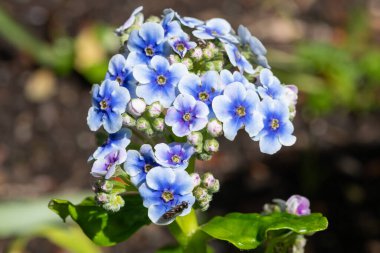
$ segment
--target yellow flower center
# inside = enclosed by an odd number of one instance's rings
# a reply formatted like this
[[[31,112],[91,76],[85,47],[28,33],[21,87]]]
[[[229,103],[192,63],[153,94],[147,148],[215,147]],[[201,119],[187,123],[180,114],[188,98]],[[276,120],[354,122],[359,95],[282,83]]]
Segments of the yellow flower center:
[[[183,43],[179,43],[176,45],[176,49],[181,52],[185,50],[185,47]]]
[[[168,202],[174,199],[174,196],[172,192],[168,191],[164,191],[161,196],[164,201],[167,202]]]
[[[172,159],[172,162],[177,163],[177,164],[181,162],[181,158],[177,155],[173,155],[171,159]]]
[[[145,54],[148,56],[153,56],[154,53],[152,48],[150,47],[146,47],[145,50]]]
[[[164,85],[166,83],[166,79],[163,75],[159,75],[157,78],[157,81],[159,85]]]
[[[240,106],[236,109],[236,111],[237,115],[241,117],[246,115],[245,108],[246,107]]]
[[[271,127],[273,130],[277,130],[280,126],[279,124],[279,120],[277,119],[272,119],[271,123]]]
[[[144,170],[146,173],[150,170],[152,169],[152,165],[150,164],[145,164],[144,166]]]
[[[100,108],[103,110],[107,109],[108,107],[108,105],[106,101],[104,100],[103,100],[98,104],[100,104]]]
[[[209,94],[205,92],[200,92],[198,95],[198,96],[201,101],[205,101],[209,98]]]
[[[118,76],[117,76],[116,80],[120,85],[122,82],[122,78]]]
[[[183,115],[183,119],[186,121],[190,121],[191,119],[191,114],[190,113],[186,113]]]

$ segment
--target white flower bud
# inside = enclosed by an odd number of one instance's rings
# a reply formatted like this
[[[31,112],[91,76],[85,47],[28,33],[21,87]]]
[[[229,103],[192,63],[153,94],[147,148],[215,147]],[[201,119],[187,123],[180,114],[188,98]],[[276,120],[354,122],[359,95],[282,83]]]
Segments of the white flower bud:
[[[143,117],[139,118],[136,122],[136,126],[137,130],[141,131],[145,131],[150,128],[151,128],[149,122],[144,118]]]
[[[165,126],[164,119],[162,118],[155,118],[153,121],[152,125],[154,129],[155,130],[159,132],[162,132],[163,131]]]
[[[199,132],[191,132],[187,137],[187,139],[188,143],[194,146],[198,146],[203,140],[203,135]]]
[[[204,145],[204,149],[206,152],[213,153],[217,152],[219,149],[219,142],[215,139],[209,139],[205,141]]]
[[[223,126],[221,122],[219,120],[215,119],[211,119],[207,125],[207,132],[213,137],[218,137],[222,135],[223,133]]]
[[[199,186],[201,182],[201,179],[199,174],[197,173],[193,173],[190,175],[192,178],[194,183],[194,187]]]
[[[146,104],[144,100],[140,98],[133,98],[128,104],[128,112],[134,116],[138,117],[142,115],[145,111],[146,107]]]
[[[124,125],[128,127],[134,127],[136,124],[136,120],[132,117],[129,115],[125,113],[125,114],[122,115],[123,122],[123,126]]]
[[[158,102],[156,102],[152,103],[149,107],[148,105],[148,112],[149,116],[154,118],[160,116],[163,110],[163,106]]]
[[[197,47],[193,49],[191,53],[191,57],[197,59],[195,60],[200,60],[202,58],[203,54],[202,49],[198,47]]]

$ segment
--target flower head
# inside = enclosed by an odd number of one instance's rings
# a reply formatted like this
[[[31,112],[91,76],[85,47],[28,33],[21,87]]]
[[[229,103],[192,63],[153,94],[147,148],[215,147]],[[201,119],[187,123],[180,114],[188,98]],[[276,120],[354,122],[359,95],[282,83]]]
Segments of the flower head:
[[[170,66],[167,59],[161,56],[154,56],[151,61],[149,66],[142,64],[135,66],[133,73],[134,77],[139,83],[136,92],[138,96],[144,98],[148,105],[154,102],[158,101],[165,107],[169,107],[174,100],[176,96],[176,88],[179,81],[183,75],[187,74],[187,69],[185,65],[180,63],[175,63]]]
[[[174,13],[175,12],[172,12],[165,14],[161,23],[163,28],[165,32],[165,38],[171,39],[170,38],[179,36],[184,33],[182,30],[180,25],[178,21],[173,21]]]
[[[262,116],[258,109],[260,101],[256,93],[252,90],[246,90],[243,84],[238,82],[234,82],[226,87],[223,95],[219,95],[213,99],[212,107],[218,120],[220,120],[223,124],[223,129],[225,137],[230,140],[234,140],[237,133],[240,128],[245,127],[246,132],[251,136],[255,136],[263,127]]]
[[[118,82],[109,80],[105,80],[100,86],[96,84],[93,86],[92,95],[92,106],[89,110],[88,114],[87,121],[89,128],[93,131],[97,130],[103,125],[105,130],[109,133],[114,133],[121,129],[122,125],[122,118],[121,114],[125,112],[127,104],[130,99],[130,95],[127,89],[123,87],[119,86]]]
[[[131,135],[132,135],[130,130],[126,128],[122,128],[122,129],[115,133],[109,135],[106,141],[99,147],[96,150],[90,158],[89,160],[95,159],[99,159],[103,158],[108,154],[115,150],[124,149],[130,144],[131,140],[130,141]]]
[[[238,48],[234,45],[229,43],[225,43],[224,46],[227,53],[229,59],[232,65],[238,67],[238,68],[242,74],[244,71],[250,74],[254,74],[254,70],[252,66],[244,56],[239,52]]]
[[[135,30],[131,32],[128,42],[127,46],[130,52],[127,58],[127,63],[132,66],[134,66],[137,64],[147,63],[156,55],[165,55],[165,34],[164,30],[162,26],[156,23],[148,22],[143,24],[139,30]]]
[[[173,106],[168,109],[165,119],[165,123],[170,126],[172,126],[172,130],[175,135],[179,137],[185,136],[189,134],[193,131],[198,131],[202,129],[207,125],[208,119],[209,110],[206,104],[200,101],[196,101],[192,96],[185,94],[178,95],[173,104]]]
[[[159,166],[155,160],[154,153],[152,147],[148,144],[143,144],[141,147],[139,152],[136,150],[128,150],[126,160],[124,164],[124,169],[131,178],[132,183],[137,186],[141,185],[145,181],[146,175],[152,168]]]
[[[261,152],[269,154],[273,154],[280,150],[282,145],[286,146],[290,146],[294,144],[297,138],[292,134],[294,130],[293,124],[289,119],[289,113],[288,106],[284,102],[276,100],[269,98],[265,98],[261,103],[261,107],[260,111],[264,118],[263,120],[264,126],[258,135],[253,138],[260,141],[260,148]]]
[[[310,204],[309,200],[305,197],[298,195],[292,195],[286,202],[286,211],[289,213],[301,216],[304,215],[308,215],[311,213],[310,208]]]
[[[127,62],[125,58],[122,54],[115,54],[111,59],[109,63],[108,70],[105,79],[110,79],[108,80],[116,81],[122,86],[128,89],[129,92],[132,98],[136,97],[135,91],[136,89],[136,81],[133,76],[132,69],[132,67],[127,65]]]
[[[198,29],[193,31],[193,35],[198,38],[206,40],[215,39],[217,38],[223,41],[227,41],[233,43],[237,43],[238,41],[231,33],[230,35],[231,30],[231,26],[230,25],[225,19],[218,18],[214,18],[207,21],[206,24],[195,27]]]
[[[190,213],[191,208],[195,201],[192,191],[194,187],[192,177],[185,171],[177,170],[173,170],[169,168],[155,167],[146,175],[146,181],[139,188],[139,192],[143,199],[143,205],[148,208],[148,216],[154,224],[165,225],[170,224],[178,216],[184,216]]]
[[[107,179],[111,178],[114,174],[117,166],[125,162],[126,158],[126,153],[125,149],[120,149],[111,152],[103,158],[101,158],[95,161],[92,167],[91,174],[95,177],[102,177],[104,176],[106,180]]]
[[[277,77],[275,77],[269,69],[262,69],[260,73],[259,80],[262,85],[262,86],[257,89],[259,94],[262,98],[269,97],[276,100],[284,100],[285,102],[286,96],[286,90],[285,86],[282,85]]]
[[[187,167],[190,159],[194,152],[194,148],[190,144],[184,143],[171,143],[169,144],[161,143],[154,147],[155,151],[155,155],[157,163],[164,167],[169,167],[174,169],[185,170]]]
[[[169,43],[173,50],[182,58],[184,57],[189,50],[194,48],[198,45],[194,42],[189,40],[189,36],[187,34],[183,33],[175,37],[172,37],[169,41]]]

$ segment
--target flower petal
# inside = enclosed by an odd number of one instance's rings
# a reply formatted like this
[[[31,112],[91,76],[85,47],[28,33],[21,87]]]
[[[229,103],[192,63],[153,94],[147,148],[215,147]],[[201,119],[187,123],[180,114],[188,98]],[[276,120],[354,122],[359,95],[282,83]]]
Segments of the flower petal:
[[[175,180],[175,175],[172,169],[163,167],[154,167],[154,168],[150,170],[147,174],[146,181],[147,186],[153,190],[162,191],[173,185],[173,184]]]

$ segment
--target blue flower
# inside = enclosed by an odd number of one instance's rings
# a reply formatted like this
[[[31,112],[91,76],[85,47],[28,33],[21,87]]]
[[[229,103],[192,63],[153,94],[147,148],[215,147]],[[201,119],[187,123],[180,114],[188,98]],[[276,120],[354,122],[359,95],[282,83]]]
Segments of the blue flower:
[[[172,223],[177,216],[184,216],[190,213],[191,208],[195,201],[195,198],[192,193],[194,187],[192,177],[185,171],[177,170],[173,170],[169,168],[156,167],[149,171],[146,177],[146,182],[139,187],[139,192],[143,199],[143,205],[148,208],[148,216],[153,223],[161,225],[166,225]],[[173,213],[172,209],[179,206],[183,207],[179,211]],[[165,216],[166,212],[171,212],[171,215]]]
[[[212,107],[218,120],[223,121],[223,130],[226,138],[232,141],[240,128],[245,127],[246,132],[252,137],[256,135],[263,127],[262,115],[259,113],[258,109],[260,101],[258,96],[254,90],[246,90],[243,84],[236,82],[227,86],[224,91],[224,94],[214,98],[212,105]]]
[[[164,167],[168,167],[176,169],[184,170],[188,167],[189,160],[195,151],[193,147],[186,143],[171,143],[169,144],[161,143],[154,146],[155,152],[156,162]]]
[[[259,82],[263,85],[257,88],[259,95],[263,98],[269,97],[276,100],[286,100],[286,87],[282,85],[281,84],[278,78],[275,77],[272,72],[268,69],[264,69],[260,71]]]
[[[255,88],[254,84],[250,83],[247,78],[243,77],[245,76],[240,73],[241,72],[235,71],[232,73],[228,70],[225,69],[220,72],[220,75],[223,89],[230,84],[234,82],[239,82],[243,84],[246,88],[247,89],[255,89]]]
[[[169,107],[174,100],[176,96],[176,88],[178,83],[182,76],[187,75],[187,69],[185,65],[181,63],[175,63],[170,66],[168,60],[161,56],[156,56],[152,58],[149,66],[143,64],[135,66],[133,72],[134,78],[141,84],[137,86],[136,92],[138,96],[144,98],[147,103],[151,104],[156,101],[159,101],[165,108]]]
[[[250,32],[247,28],[242,25],[241,24],[238,28],[238,34],[242,45],[249,45],[251,51],[255,54],[257,58],[258,64],[266,68],[270,68],[270,67],[267,60],[265,56],[267,52],[266,48],[264,46],[259,39],[254,36],[252,36]]]
[[[107,179],[111,178],[114,174],[117,166],[125,162],[126,158],[126,150],[124,149],[120,149],[111,152],[103,158],[101,158],[95,161],[92,167],[91,174],[95,177],[105,177],[105,179]]]
[[[148,22],[143,24],[139,30],[135,30],[131,32],[128,42],[127,46],[130,52],[127,58],[128,65],[134,66],[137,64],[146,64],[156,55],[165,55],[165,34],[164,30],[162,26],[156,23]]]
[[[212,111],[211,104],[215,96],[221,94],[222,89],[219,74],[215,71],[207,71],[201,78],[194,74],[190,74],[183,77],[180,81],[178,85],[178,90],[179,88],[180,93],[185,94],[191,95],[193,97],[197,100],[203,102],[209,106],[210,111]]]
[[[137,83],[133,76],[132,67],[127,65],[127,62],[124,56],[120,54],[117,54],[112,57],[109,63],[108,70],[105,79],[110,79],[108,80],[116,81],[122,86],[128,89],[129,92],[132,98],[136,97],[135,89],[136,91],[136,83]]]
[[[219,18],[215,18],[208,20],[205,25],[197,26],[196,29],[198,29],[193,31],[193,35],[198,38],[205,40],[215,39],[217,38],[223,41],[227,41],[233,43],[238,43],[238,41],[231,33],[230,35],[231,30],[231,26],[230,25],[226,20]]]
[[[254,70],[252,66],[244,56],[239,52],[238,48],[234,45],[229,43],[225,43],[224,46],[225,49],[229,59],[232,65],[238,67],[238,68],[242,74],[244,71],[250,74],[254,74]]]
[[[170,38],[178,36],[184,33],[178,21],[173,21],[174,13],[175,12],[171,12],[164,15],[164,16],[161,24],[164,30],[165,39],[166,38]]]
[[[155,160],[154,153],[152,147],[148,144],[143,144],[140,149],[140,152],[133,150],[127,150],[127,156],[126,161],[124,164],[124,169],[130,176],[132,182],[135,186],[139,186],[145,181],[146,175],[152,168],[159,166]]]
[[[286,211],[291,214],[297,215],[299,216],[308,215],[311,213],[310,206],[310,202],[306,197],[299,195],[292,195],[286,202]]]
[[[165,16],[171,14],[171,15],[174,14],[177,19],[181,22],[181,24],[187,27],[192,28],[199,26],[204,24],[205,23],[201,20],[191,17],[182,17],[176,12],[172,9],[168,8],[169,9],[165,9],[163,12]]]
[[[143,9],[143,6],[139,6],[133,11],[131,15],[125,23],[121,26],[115,30],[115,32],[118,36],[122,36],[123,32],[129,28],[134,24],[136,17]]]
[[[118,82],[109,80],[104,80],[101,86],[97,85],[97,84],[93,86],[92,93],[92,106],[89,110],[88,114],[87,121],[89,128],[93,131],[97,130],[103,125],[105,130],[109,133],[114,133],[121,129],[122,125],[122,118],[121,114],[125,112],[127,104],[130,99],[130,95],[127,89],[123,87],[119,86]]]
[[[275,100],[269,98],[265,98],[261,103],[261,108],[260,110],[264,118],[264,126],[257,136],[254,137],[254,140],[259,140],[260,151],[269,154],[273,154],[280,150],[282,145],[286,146],[290,146],[294,144],[297,138],[292,134],[294,130],[293,124],[289,119],[289,115],[288,106],[281,101]]]
[[[175,52],[182,58],[186,55],[187,51],[196,47],[197,45],[195,42],[191,41],[190,42],[189,36],[185,33],[183,33],[179,35],[170,39],[169,42],[170,45]]]
[[[90,160],[95,159],[99,159],[103,158],[108,154],[115,150],[124,149],[130,144],[131,140],[131,135],[132,135],[130,130],[126,128],[123,128],[116,133],[110,134],[105,143],[100,146],[96,150],[89,159]]]
[[[172,126],[172,130],[175,135],[179,137],[182,137],[187,135],[194,131],[198,131],[202,129],[207,125],[208,119],[209,110],[206,104],[200,101],[196,101],[192,96],[185,94],[178,95],[173,104],[173,106],[168,109],[165,119],[165,123],[169,126]]]

